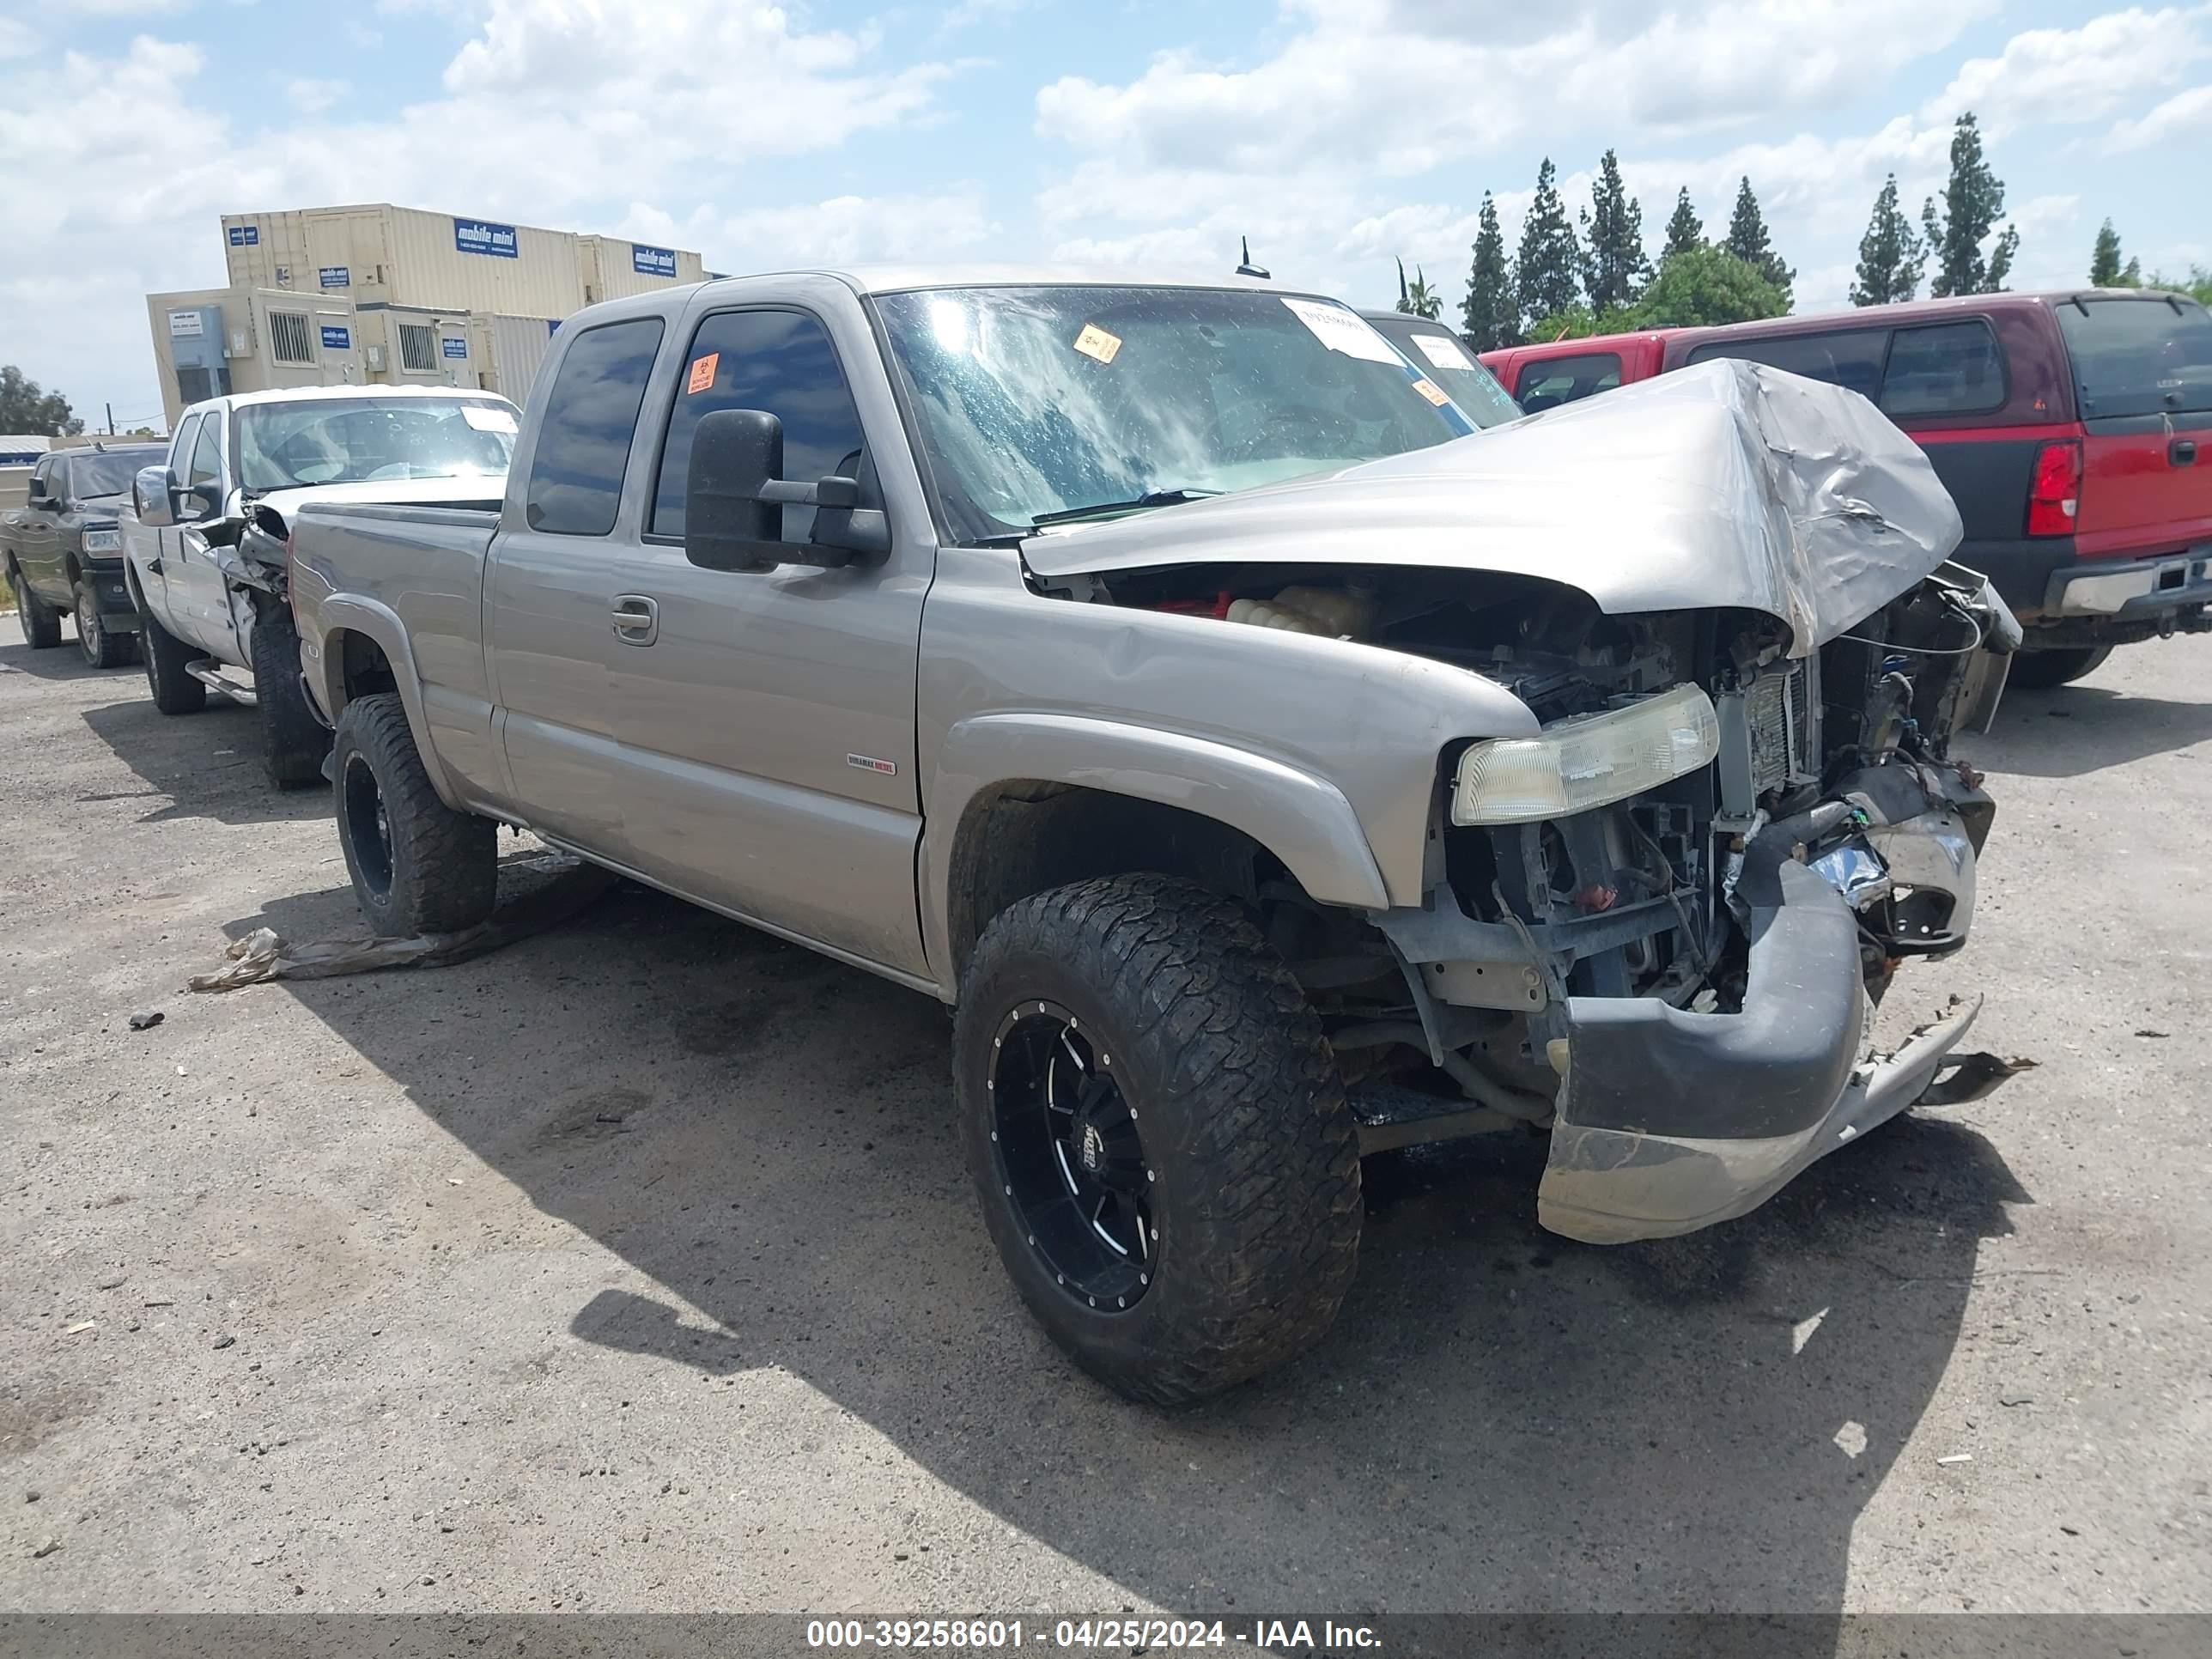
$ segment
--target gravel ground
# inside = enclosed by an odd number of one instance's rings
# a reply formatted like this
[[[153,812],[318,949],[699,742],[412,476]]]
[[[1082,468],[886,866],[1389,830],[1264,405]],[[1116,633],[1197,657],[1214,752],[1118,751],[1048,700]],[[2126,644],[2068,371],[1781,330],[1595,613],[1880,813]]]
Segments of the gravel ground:
[[[1953,992],[1989,992],[1982,1043],[2040,1063],[1987,1102],[1902,1121],[1817,1167],[1754,1217],[1684,1241],[1605,1251],[1550,1237],[1533,1222],[1539,1147],[1484,1142],[1370,1161],[1367,1244],[1351,1303],[1320,1352],[1222,1402],[1172,1417],[1125,1406],[1071,1371],[1019,1310],[975,1214],[948,1115],[947,1018],[933,1003],[673,902],[625,888],[561,929],[465,966],[192,997],[178,988],[255,926],[313,940],[358,927],[322,793],[276,796],[262,782],[250,710],[161,718],[136,671],[94,674],[71,651],[0,651],[0,1607],[20,1610],[776,1609],[793,1610],[2212,1609],[2212,1156],[2207,1151],[2212,639],[2126,650],[2080,688],[2010,697],[1996,735],[1967,744],[2001,802],[1971,950],[1901,979],[1897,1000],[1926,1010]]]

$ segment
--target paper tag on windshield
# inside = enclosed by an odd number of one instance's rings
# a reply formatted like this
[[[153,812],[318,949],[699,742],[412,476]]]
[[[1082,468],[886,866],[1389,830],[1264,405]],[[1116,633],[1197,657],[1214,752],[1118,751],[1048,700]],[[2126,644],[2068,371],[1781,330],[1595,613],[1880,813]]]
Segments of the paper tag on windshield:
[[[1449,401],[1448,394],[1432,382],[1425,377],[1415,380],[1411,383],[1413,389],[1434,405],[1441,407]]]
[[[1285,297],[1281,301],[1328,349],[1367,361],[1392,364],[1402,362],[1395,349],[1365,321],[1344,307]]]
[[[1448,337],[1416,333],[1413,337],[1415,345],[1433,366],[1444,368],[1464,369],[1474,366],[1472,361],[1459,342]]]
[[[714,386],[719,364],[719,353],[710,353],[695,361],[690,366],[687,384],[687,394],[696,395],[710,390]]]
[[[1111,363],[1122,343],[1120,337],[1092,324],[1086,323],[1073,343],[1074,349],[1103,363]]]
[[[464,404],[461,411],[464,420],[472,429],[492,434],[514,434],[518,429],[516,417],[511,410],[492,406]]]

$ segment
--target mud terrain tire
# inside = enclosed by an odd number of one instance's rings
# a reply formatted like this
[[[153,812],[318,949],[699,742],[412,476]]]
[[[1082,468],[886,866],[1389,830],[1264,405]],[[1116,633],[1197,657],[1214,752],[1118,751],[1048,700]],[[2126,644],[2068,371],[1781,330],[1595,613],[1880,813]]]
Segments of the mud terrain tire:
[[[1362,1217],[1358,1132],[1319,1021],[1297,984],[1240,905],[1185,879],[1140,873],[1086,881],[1022,899],[988,925],[963,975],[954,1036],[956,1083],[968,1159],[994,1242],[1030,1311],[1078,1364],[1121,1395],[1161,1406],[1192,1402],[1247,1380],[1316,1343],[1328,1329],[1356,1272]],[[1034,1242],[1062,1200],[1053,1181],[1078,1181],[1063,1150],[1040,1158],[1030,1113],[1052,1113],[1056,1085],[1024,1086],[1058,1059],[1067,1041],[1069,1096],[1092,1106],[1126,1090],[1121,1133],[1133,1205],[1150,1207],[1136,1230],[1149,1256],[1094,1255],[1095,1275]],[[1069,1251],[1092,1248],[1066,1225]]]
[[[359,902],[374,933],[386,938],[458,932],[483,921],[491,915],[496,895],[496,825],[490,820],[446,806],[435,793],[416,746],[399,695],[385,693],[353,699],[339,716],[334,744],[335,805],[341,844]]]
[[[331,747],[331,734],[316,720],[301,676],[299,640],[294,619],[286,607],[275,604],[258,617],[252,635],[255,690],[260,720],[264,765],[271,783],[279,789],[298,788],[321,781],[321,763]]]
[[[165,629],[150,614],[142,611],[142,649],[152,698],[158,710],[167,716],[198,713],[205,708],[208,687],[187,672],[187,665],[198,659],[192,651]]]

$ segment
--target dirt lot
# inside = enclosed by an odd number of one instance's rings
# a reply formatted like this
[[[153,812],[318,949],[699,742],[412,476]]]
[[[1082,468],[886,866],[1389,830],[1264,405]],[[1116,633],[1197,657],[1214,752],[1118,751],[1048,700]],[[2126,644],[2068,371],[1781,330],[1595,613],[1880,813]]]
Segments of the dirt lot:
[[[933,1003],[663,898],[624,889],[558,932],[459,968],[190,997],[178,988],[254,926],[312,940],[357,926],[322,793],[276,797],[261,781],[250,711],[165,720],[135,671],[96,675],[64,651],[0,647],[0,1606],[19,1609],[775,1608],[817,1610],[2085,1609],[2212,1608],[2212,639],[2129,650],[2081,688],[2011,697],[1996,735],[1969,744],[2001,799],[1972,950],[1900,981],[1902,1000],[1987,990],[1984,1045],[2041,1062],[1989,1102],[1903,1121],[1823,1164],[1754,1217],[1689,1240],[1606,1252],[1551,1238],[1533,1223],[1537,1146],[1485,1143],[1370,1161],[1368,1243],[1350,1306],[1320,1352],[1227,1401],[1181,1417],[1131,1408],[1072,1373],[1019,1310],[975,1217],[949,1124],[945,1015]]]

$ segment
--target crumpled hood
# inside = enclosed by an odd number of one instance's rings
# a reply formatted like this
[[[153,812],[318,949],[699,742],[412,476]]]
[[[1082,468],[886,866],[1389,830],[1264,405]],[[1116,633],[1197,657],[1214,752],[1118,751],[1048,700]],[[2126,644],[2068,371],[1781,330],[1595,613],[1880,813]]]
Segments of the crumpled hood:
[[[304,505],[349,502],[395,505],[435,503],[501,506],[506,492],[506,474],[419,479],[371,481],[303,486],[265,492],[253,498],[253,507],[273,510],[288,521]]]
[[[1049,577],[1183,565],[1251,562],[1461,568],[1535,576],[1580,589],[1609,614],[1732,606],[1772,614],[1793,631],[1792,655],[1806,655],[1937,569],[1963,536],[1958,511],[1918,447],[1860,394],[1756,364],[1723,359],[1647,380],[1473,436],[1340,471],[1031,538],[1022,547],[1030,568]]]

